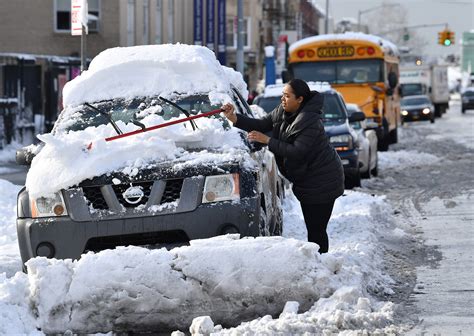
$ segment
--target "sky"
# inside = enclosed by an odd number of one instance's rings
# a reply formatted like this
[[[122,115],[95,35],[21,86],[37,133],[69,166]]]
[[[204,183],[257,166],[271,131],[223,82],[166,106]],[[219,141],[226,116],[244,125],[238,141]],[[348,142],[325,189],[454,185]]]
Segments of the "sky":
[[[343,18],[351,17],[357,20],[359,10],[363,11],[380,6],[385,2],[398,3],[405,7],[408,13],[407,22],[409,26],[429,24],[441,24],[448,23],[450,29],[454,31],[456,42],[454,46],[446,47],[437,44],[438,34],[444,27],[429,27],[416,29],[416,33],[425,39],[429,43],[425,48],[426,54],[437,56],[452,54],[461,55],[461,49],[460,41],[463,33],[474,29],[474,0],[394,0],[390,1],[386,0],[329,0],[329,15],[333,17],[336,22]],[[326,9],[326,0],[312,0],[322,9]],[[361,14],[361,24],[364,20],[376,11]]]

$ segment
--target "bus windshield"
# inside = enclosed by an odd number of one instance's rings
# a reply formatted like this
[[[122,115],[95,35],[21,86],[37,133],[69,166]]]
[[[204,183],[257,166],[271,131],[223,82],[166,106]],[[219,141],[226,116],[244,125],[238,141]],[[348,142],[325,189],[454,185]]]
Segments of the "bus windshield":
[[[349,83],[361,83],[382,82],[384,81],[383,70],[383,60],[379,59],[370,59],[366,60],[352,60],[330,61],[294,63],[291,67],[294,78],[299,78],[308,81],[326,81],[330,83],[340,84]]]

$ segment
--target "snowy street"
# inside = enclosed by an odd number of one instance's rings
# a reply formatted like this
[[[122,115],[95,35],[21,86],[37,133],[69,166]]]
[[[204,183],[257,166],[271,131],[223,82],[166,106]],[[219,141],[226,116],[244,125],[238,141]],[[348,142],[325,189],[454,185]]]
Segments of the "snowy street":
[[[319,257],[316,245],[307,242],[300,206],[290,192],[284,201],[284,237],[237,239],[232,237],[193,241],[190,246],[166,251],[130,247],[88,254],[76,262],[39,258],[29,261],[29,275],[22,273],[15,228],[16,195],[20,187],[5,180],[14,168],[1,170],[0,232],[0,334],[64,332],[68,330],[86,333],[136,331],[170,332],[175,331],[220,335],[231,334],[328,334],[358,335],[362,334],[397,335],[466,334],[474,328],[472,275],[473,265],[472,245],[474,212],[472,208],[474,147],[474,111],[461,115],[459,101],[452,100],[450,110],[433,124],[422,122],[405,124],[399,134],[399,143],[386,152],[379,153],[380,176],[363,182],[362,188],[347,192],[337,202],[329,225],[330,253]],[[2,167],[12,167],[13,150],[2,152]]]

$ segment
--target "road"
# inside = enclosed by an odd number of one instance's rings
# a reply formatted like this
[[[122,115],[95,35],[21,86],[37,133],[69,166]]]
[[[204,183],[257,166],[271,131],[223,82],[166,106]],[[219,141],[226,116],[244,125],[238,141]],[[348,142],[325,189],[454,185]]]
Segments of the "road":
[[[433,125],[428,122],[407,123],[400,129],[399,144],[391,146],[391,151],[414,151],[431,154],[439,158],[439,162],[406,169],[389,168],[381,171],[378,178],[363,181],[363,191],[385,196],[395,209],[396,227],[401,227],[409,234],[397,240],[381,237],[385,242],[385,268],[395,281],[393,287],[395,294],[385,299],[399,304],[396,323],[415,325],[408,335],[470,335],[474,329],[474,264],[473,260],[474,240],[474,209],[473,205],[474,189],[474,111],[469,111],[463,115],[460,111],[460,102],[455,100],[451,104],[449,111]],[[24,184],[26,168],[10,163],[0,169],[0,178],[8,180],[16,184]]]
[[[25,166],[20,166],[13,162],[9,162],[5,163],[2,163],[0,169],[0,179],[6,180],[14,184],[19,185],[24,185],[25,183],[26,175],[28,168]]]
[[[388,271],[396,281],[395,288],[396,294],[390,299],[400,304],[399,323],[408,322],[416,325],[407,335],[472,335],[474,328],[474,232],[474,173],[474,110],[462,115],[460,109],[460,101],[451,101],[450,110],[433,124],[426,122],[406,123],[401,131],[399,144],[392,146],[390,150],[412,150],[422,153],[428,153],[440,158],[439,162],[407,169],[389,169],[381,172],[381,181],[367,181],[362,185],[373,193],[386,195],[396,210],[398,225],[411,234],[409,239],[401,239],[397,242],[387,241],[386,266]]]

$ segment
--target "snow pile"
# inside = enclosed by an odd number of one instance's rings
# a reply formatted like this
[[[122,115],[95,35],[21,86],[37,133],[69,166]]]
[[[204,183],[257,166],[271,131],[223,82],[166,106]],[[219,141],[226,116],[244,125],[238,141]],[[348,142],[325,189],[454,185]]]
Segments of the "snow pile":
[[[190,246],[166,250],[152,250],[136,247],[124,247],[85,255],[78,261],[37,258],[28,262],[29,274],[17,273],[14,278],[0,278],[0,333],[13,332],[33,332],[37,325],[44,332],[63,332],[67,329],[83,333],[128,330],[187,330],[191,325],[193,330],[209,330],[222,335],[235,333],[304,334],[342,333],[355,335],[365,330],[380,334],[392,332],[394,308],[392,303],[378,301],[373,294],[382,297],[391,295],[391,279],[382,272],[382,252],[376,236],[392,231],[389,213],[393,212],[382,197],[375,197],[357,192],[350,192],[337,200],[329,226],[330,253],[320,256],[317,245],[293,238],[307,239],[299,203],[288,190],[284,203],[285,237],[246,238],[238,240],[233,235],[192,241]],[[16,235],[14,225],[7,225],[2,235],[13,239]],[[11,216],[6,221],[13,222],[14,208],[3,210]],[[239,325],[230,329],[222,328],[230,325]],[[10,185],[5,185],[5,189],[15,189]],[[13,191],[9,202],[14,203]]]
[[[347,196],[337,199],[329,226],[330,246],[330,253],[320,256],[321,263],[327,267],[326,277],[318,279],[324,283],[325,291],[321,292],[321,297],[308,311],[298,314],[295,307],[281,314],[277,320],[268,315],[242,324],[236,328],[226,329],[215,328],[216,335],[255,334],[281,334],[285,335],[300,334],[331,334],[358,335],[364,332],[384,334],[396,333],[396,329],[393,325],[394,304],[390,302],[380,302],[370,297],[369,293],[387,297],[393,293],[389,286],[393,281],[381,272],[382,252],[378,245],[377,231],[385,231],[389,225],[386,214],[390,212],[390,208],[385,202],[383,197],[374,197],[356,192],[349,192]],[[299,224],[291,226],[291,232],[305,233],[302,215],[295,208],[300,206],[293,196],[286,200],[285,209],[285,222],[289,219]],[[287,208],[293,208],[289,218],[287,215]]]
[[[326,264],[319,259],[316,245],[292,239],[286,239],[281,237],[236,239],[239,235],[192,241],[189,247],[178,248],[168,251],[164,249],[152,250],[136,247],[126,247],[85,255],[76,263],[37,258],[28,262],[33,308],[38,311],[38,323],[44,332],[59,332],[69,329],[83,332],[116,331],[132,326],[134,330],[162,330],[168,328],[180,328],[191,325],[193,316],[211,315],[214,320],[236,325],[241,321],[267,314],[280,314],[286,301],[295,300],[301,302],[302,309],[308,309],[326,289],[326,281],[329,275],[337,271],[332,263]]]
[[[381,170],[390,169],[397,169],[404,168],[417,167],[425,165],[429,165],[437,163],[440,159],[432,154],[424,153],[419,152],[414,150],[406,151],[408,150],[401,150],[397,151],[379,152],[378,154],[379,166]]]
[[[16,151],[22,147],[19,143],[14,142],[1,149],[0,152],[0,163],[15,162],[16,152]]]
[[[248,91],[240,73],[220,65],[212,51],[205,47],[180,44],[166,44],[164,45],[154,45],[130,47],[120,47],[108,49],[102,52],[93,59],[88,70],[65,85],[63,93],[65,106],[74,106],[87,102],[94,102],[116,98],[128,98],[160,95],[166,98],[176,94],[191,93],[209,93],[211,99],[222,100],[222,94],[228,94],[231,84],[241,91],[246,100],[248,96]]]
[[[16,233],[16,197],[21,187],[12,184],[9,182],[4,180],[0,180],[0,190],[2,190],[2,195],[0,203],[0,266],[1,264],[0,273],[5,272],[8,276],[12,276],[17,270],[21,269],[21,261],[19,258],[19,251]]]

